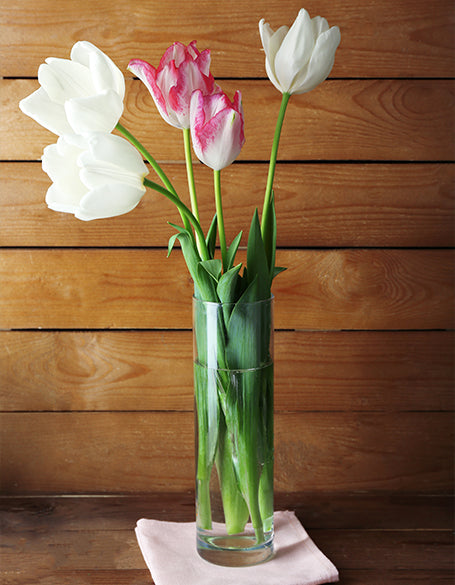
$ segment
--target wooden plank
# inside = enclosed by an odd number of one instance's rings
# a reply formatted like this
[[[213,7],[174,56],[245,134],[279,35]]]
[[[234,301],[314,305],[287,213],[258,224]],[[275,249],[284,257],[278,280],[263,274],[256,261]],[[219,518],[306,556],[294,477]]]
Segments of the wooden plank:
[[[58,5],[48,0],[22,0],[18,3],[2,1],[2,27],[0,57],[3,76],[33,76],[44,57],[55,56],[67,58],[72,44],[78,40],[90,40],[109,54],[123,70],[131,57],[140,57],[156,65],[162,53],[175,39],[186,43],[196,38],[201,49],[209,47],[212,51],[212,70],[216,76],[265,76],[257,23],[264,16],[274,29],[284,24],[291,24],[302,4],[293,0],[283,0],[277,5],[260,2],[246,5],[242,0],[232,0],[229,5],[204,1],[196,3],[174,2],[164,10],[157,0],[134,4],[134,10],[120,0],[66,0]],[[453,4],[448,0],[430,4],[421,0],[396,0],[391,11],[387,1],[353,6],[339,1],[320,0],[316,3],[310,0],[305,5],[311,16],[322,13],[331,23],[340,26],[342,37],[333,72],[334,76],[388,77],[392,76],[445,77],[453,75],[454,37]],[[84,14],[84,28],[80,27],[80,16]]]
[[[192,285],[181,256],[178,250],[167,260],[165,250],[109,249],[5,249],[0,254],[0,272],[2,283],[0,302],[2,309],[0,329],[41,328],[189,328],[191,324],[191,305]],[[346,250],[326,251],[316,250],[278,250],[277,264],[289,268],[275,280],[274,291],[276,298],[276,328],[283,329],[443,329],[453,328],[454,250]]]
[[[86,584],[102,584],[121,583],[126,585],[152,583],[135,540],[132,528],[140,517],[177,521],[194,521],[194,496],[186,494],[154,494],[136,497],[76,497],[4,498],[0,499],[2,524],[2,582],[18,585],[31,583]],[[276,498],[276,509],[293,509],[318,546],[335,562],[340,572],[341,583],[352,585],[395,583],[402,585],[413,583],[448,585],[451,573],[450,567],[453,544],[450,534],[451,523],[446,520],[435,532],[430,511],[437,511],[431,503],[442,498],[419,496],[396,496],[356,494],[305,494],[305,508],[296,493],[283,501],[281,495]],[[364,528],[352,528],[353,516],[357,519]],[[451,497],[445,497],[445,505],[451,504]],[[422,515],[422,505],[427,508],[427,515]],[[406,530],[391,530],[392,526]]]
[[[74,413],[9,413],[0,415],[3,465],[1,489],[3,493],[116,493],[162,491],[179,492],[192,488],[194,479],[194,434],[192,413],[137,413],[131,412],[109,413]],[[450,491],[452,483],[453,460],[452,456],[453,420],[451,413],[305,413],[277,414],[275,418],[276,488],[277,492],[374,490],[411,491],[418,485],[421,492]]]
[[[120,569],[102,570],[96,569],[84,570],[44,569],[37,572],[35,568],[30,572],[20,569],[10,573],[0,571],[4,585],[28,585],[32,582],[36,585],[109,585],[151,585],[155,583],[151,578],[149,571],[145,569]],[[403,570],[396,570],[388,571],[372,569],[344,569],[339,580],[340,585],[382,585],[386,584],[403,585],[453,585],[453,572],[435,569],[425,571]]]
[[[149,571],[145,569],[121,569],[101,570],[97,569],[83,570],[45,569],[37,571],[16,570],[11,573],[0,571],[3,585],[28,585],[32,582],[36,585],[109,585],[151,585],[155,583],[151,578]],[[403,570],[394,570],[390,571],[361,569],[347,569],[342,571],[339,583],[343,585],[382,585],[386,584],[403,585],[453,585],[453,572],[435,569],[425,571]]]
[[[452,563],[450,552],[454,549],[450,531],[431,531],[409,532],[405,537],[402,532],[392,531],[351,531],[347,530],[329,531],[315,529],[310,534],[316,543],[331,559],[340,570],[360,568],[374,570],[378,559],[381,559],[381,570],[429,570],[434,569],[450,571]],[[80,569],[128,570],[134,568],[141,568],[144,562],[139,549],[132,526],[130,530],[108,532],[97,530],[90,531],[80,534],[76,532],[62,531],[46,533],[36,536],[32,533],[12,534],[1,539],[9,545],[4,552],[2,566],[3,570],[12,570],[17,564],[17,549],[30,551],[24,557],[21,568],[30,571],[53,567],[72,569],[76,566]]]
[[[111,531],[128,530],[141,518],[152,517],[157,520],[180,522],[195,520],[195,498],[193,490],[182,493],[148,493],[143,495],[61,496],[0,496],[0,527],[2,533],[15,533],[53,531],[89,531],[96,530]],[[274,493],[274,506],[275,510],[293,510],[307,529],[394,530],[451,530],[453,526],[453,499],[450,494],[386,493],[345,493],[320,491],[314,492]]]
[[[0,333],[0,411],[67,411],[168,410],[189,411],[193,410],[192,344],[190,331],[69,331],[63,332],[12,331]],[[280,411],[426,411],[451,411],[453,400],[455,337],[453,332],[380,332],[304,332],[278,331],[275,336],[275,410]]]
[[[402,532],[390,531],[357,531],[341,530],[335,531],[313,530],[310,536],[340,570],[349,569],[354,570],[359,568],[373,570],[377,568],[376,562],[381,558],[381,570],[430,570],[434,569],[451,571],[452,561],[450,554],[453,548],[451,531],[439,531],[411,532],[404,536]],[[1,539],[9,544],[4,552],[2,566],[3,570],[11,570],[17,565],[17,549],[27,550],[28,554],[24,555],[21,568],[29,572],[52,567],[72,569],[77,566],[80,570],[126,570],[143,567],[144,562],[133,529],[126,531],[117,531],[109,532],[94,530],[81,534],[63,531],[36,536],[29,533],[8,536]]]
[[[280,145],[279,158],[288,161],[309,160],[452,161],[455,147],[452,129],[455,117],[455,91],[453,82],[448,80],[330,80],[306,95],[293,97],[286,115],[286,122]],[[5,160],[36,160],[40,158],[45,145],[56,141],[55,137],[21,112],[18,107],[18,102],[38,87],[37,81],[3,79],[0,85],[4,138],[0,147],[0,159]],[[238,160],[268,160],[281,96],[269,82],[253,80],[223,81],[223,88],[231,97],[236,89],[241,89],[246,121],[245,126],[246,142]],[[151,152],[159,160],[181,160],[183,156],[182,135],[161,119],[145,86],[138,80],[130,80],[127,90],[126,107],[122,122]]]
[[[192,521],[194,517],[193,494],[155,494],[150,496],[89,498],[83,497],[47,498],[3,498],[1,502],[3,523],[2,574],[5,583],[23,584],[31,582],[31,575],[34,583],[82,583],[136,583],[151,582],[134,539],[132,528],[139,517],[179,521]],[[332,494],[313,494],[309,500],[307,493],[306,511],[297,508],[296,513],[315,541],[336,564],[341,573],[341,583],[362,585],[366,582],[378,585],[385,583],[434,583],[440,585],[449,583],[451,542],[449,524],[436,532],[422,515],[422,509],[414,498],[404,499],[397,507],[383,496]],[[419,528],[414,528],[415,518],[406,517],[405,524],[397,524],[397,514],[403,518],[403,507],[411,510],[413,506],[420,521]],[[350,528],[352,520],[351,513],[366,526],[367,530]],[[435,497],[420,497],[422,505],[430,506]],[[382,530],[373,530],[375,520],[380,518]],[[337,530],[327,530],[327,519],[331,529],[333,520],[337,523]],[[407,530],[390,530],[391,526],[407,527]],[[286,508],[293,509],[289,499],[285,501]],[[278,510],[284,502],[278,496]]]
[[[370,246],[393,247],[447,247],[455,245],[455,164],[293,164],[278,164],[275,179],[276,205],[279,225],[277,242],[280,247],[324,246],[333,247]],[[171,231],[166,221],[179,222],[179,215],[167,199],[149,191],[135,211],[106,221],[86,222],[75,220],[73,216],[49,211],[43,200],[50,182],[38,163],[0,163],[0,174],[4,192],[0,204],[2,223],[0,246],[165,246]],[[228,241],[235,237],[238,226],[246,226],[246,218],[252,217],[254,208],[262,205],[267,169],[263,164],[233,165],[223,173],[223,197],[228,203],[224,211]],[[199,164],[194,166],[202,224],[208,226],[214,213],[213,178],[210,170]],[[183,164],[165,164],[164,168],[183,200],[187,200],[186,170]],[[245,197],[246,185],[249,195]]]

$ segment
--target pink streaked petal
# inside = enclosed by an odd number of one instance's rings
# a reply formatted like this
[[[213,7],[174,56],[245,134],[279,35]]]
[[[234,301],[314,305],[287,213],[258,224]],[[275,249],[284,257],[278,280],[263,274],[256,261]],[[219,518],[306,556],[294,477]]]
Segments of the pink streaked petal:
[[[166,103],[160,88],[157,82],[157,70],[151,65],[145,61],[138,59],[132,59],[128,65],[128,69],[144,83],[152,96],[157,107],[161,115],[167,120],[167,112]]]
[[[195,60],[197,64],[200,71],[204,73],[204,75],[209,76],[210,74],[211,55],[210,50],[206,49],[199,54]]]
[[[238,113],[231,110],[225,109],[217,114],[214,118],[201,129],[198,134],[198,144],[200,157],[202,161],[214,170],[220,170],[233,162],[239,153],[242,145],[242,139],[240,129],[240,125],[237,123]]]
[[[212,96],[204,96],[203,101],[205,112],[206,119],[209,120],[213,118],[218,115],[218,113],[224,110],[230,110],[234,109],[239,111],[237,106],[230,101],[228,97],[225,93],[221,92],[221,93],[210,95]],[[238,102],[238,98],[237,94],[235,98]]]
[[[202,128],[205,123],[206,118],[205,111],[203,105],[203,95],[201,90],[197,90],[193,92],[191,97],[190,108],[190,124],[192,131],[194,128],[195,134]]]
[[[195,61],[200,54],[200,53],[196,46],[197,41],[195,40],[193,40],[193,41],[189,43],[187,47],[187,51]]]
[[[185,59],[186,53],[186,47],[180,42],[175,42],[166,50],[161,59],[159,65],[157,69],[159,73],[163,68],[167,67],[173,60],[178,68],[181,62]]]
[[[214,170],[220,170],[233,162],[238,155],[244,143],[243,116],[241,109],[241,92],[236,92],[233,105],[224,93],[216,96],[203,96],[200,91],[193,94],[191,102],[191,129],[194,149],[199,159]]]
[[[159,88],[164,100],[165,100],[168,93],[171,88],[175,86],[178,82],[179,77],[179,73],[174,61],[171,61],[167,66],[167,67],[157,72],[155,83]]]
[[[242,97],[241,92],[237,90],[234,95],[233,106],[237,111],[243,115]]]

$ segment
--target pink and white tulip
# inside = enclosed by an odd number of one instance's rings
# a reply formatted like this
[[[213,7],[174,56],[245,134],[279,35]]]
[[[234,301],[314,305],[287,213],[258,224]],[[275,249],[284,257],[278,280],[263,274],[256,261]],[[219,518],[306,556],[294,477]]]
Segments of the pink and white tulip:
[[[86,41],[79,41],[72,47],[70,60],[50,57],[39,67],[38,77],[41,87],[20,102],[19,107],[24,113],[58,136],[75,133],[80,134],[93,131],[112,132],[123,112],[123,101],[125,93],[125,85],[124,76],[111,59],[91,43]]]
[[[70,135],[61,136],[56,143],[45,147],[42,158],[42,166],[53,182],[46,195],[46,202],[51,210],[74,214],[79,220],[90,220],[111,217],[127,213],[136,207],[145,192],[144,177],[148,174],[148,170],[138,152],[131,144],[121,137],[106,133],[92,133],[84,136]]]
[[[200,90],[205,95],[211,95],[220,91],[210,71],[210,50],[205,50],[201,52],[196,48],[196,40],[187,46],[177,42],[167,49],[160,61],[157,69],[145,61],[138,59],[132,59],[127,67],[131,72],[143,81],[151,94],[162,117],[172,126],[183,129],[190,127],[190,102],[192,93],[196,90]]]
[[[230,165],[238,156],[245,141],[244,132],[244,118],[240,91],[236,92],[232,103],[224,92],[205,97],[201,91],[195,91],[191,97],[190,125],[193,148],[199,160],[214,170],[218,171]]]
[[[262,19],[259,24],[260,35],[266,58],[266,69],[268,77],[278,90],[283,93],[300,94],[310,91],[327,78],[334,64],[335,52],[340,42],[340,29],[336,26],[330,28],[326,19],[318,16],[311,19],[306,9],[301,9],[291,28],[284,26],[275,31]]]

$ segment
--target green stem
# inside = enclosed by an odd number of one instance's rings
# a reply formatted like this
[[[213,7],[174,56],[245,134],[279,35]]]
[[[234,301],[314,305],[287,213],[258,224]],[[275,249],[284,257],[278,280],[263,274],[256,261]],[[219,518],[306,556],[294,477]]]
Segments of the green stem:
[[[193,170],[191,150],[191,143],[190,128],[183,128],[184,141],[185,159],[186,163],[187,175],[190,198],[191,203],[191,207],[193,214],[199,222],[199,216],[195,185]]]
[[[219,236],[220,246],[222,258],[223,270],[226,271],[227,269],[227,249],[225,233],[224,221],[222,204],[221,191],[221,187],[220,170],[214,170],[214,181],[215,201],[216,205],[217,221]]]
[[[176,195],[160,185],[144,177],[144,185],[162,194],[175,204],[184,218],[192,224],[195,230],[201,254],[203,260],[209,260],[210,256],[207,247],[203,231],[198,221],[186,205]]]
[[[268,175],[263,207],[263,211],[261,221],[261,232],[264,239],[269,219],[269,215],[271,208],[271,198],[276,164],[278,149],[282,127],[287,106],[291,94],[283,92],[281,105],[276,125],[274,138],[271,152]]]
[[[146,148],[122,125],[119,122],[116,127],[118,131],[122,133],[127,140],[137,149],[150,164],[161,180],[168,192],[172,193],[175,197],[179,198],[177,193],[171,182],[158,163]],[[189,220],[186,216],[181,214],[185,228],[191,232]]]

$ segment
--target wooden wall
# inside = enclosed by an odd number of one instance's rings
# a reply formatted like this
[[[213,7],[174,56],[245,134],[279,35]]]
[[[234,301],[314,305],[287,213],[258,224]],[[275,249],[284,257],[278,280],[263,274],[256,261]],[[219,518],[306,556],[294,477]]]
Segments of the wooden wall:
[[[1,490],[8,494],[179,491],[193,488],[193,429],[191,353],[191,284],[178,249],[166,260],[167,241],[172,232],[165,221],[178,219],[170,203],[150,192],[134,212],[118,218],[87,223],[48,210],[43,201],[49,181],[38,163],[44,146],[56,138],[19,112],[18,101],[37,88],[36,69],[47,56],[67,57],[74,41],[89,40],[108,53],[127,76],[127,98],[123,122],[159,159],[181,194],[186,192],[181,135],[161,120],[146,89],[125,70],[129,59],[137,56],[157,65],[161,53],[175,40],[212,48],[212,71],[227,92],[243,91],[247,141],[238,163],[222,173],[229,235],[248,226],[253,209],[262,202],[269,153],[280,96],[266,78],[257,25],[262,16],[274,27],[292,22],[302,4],[294,0],[244,2],[84,0],[1,0],[0,68],[1,80],[0,382]],[[349,0],[308,0],[304,7],[340,26],[342,39],[330,79],[313,92],[292,98],[286,117],[275,186],[278,218],[278,263],[290,269],[276,279],[276,486],[278,491],[391,491],[436,493],[450,491],[452,479],[454,276],[454,16],[452,0],[378,0],[360,3]],[[213,213],[211,171],[197,164],[196,173],[205,226]]]

